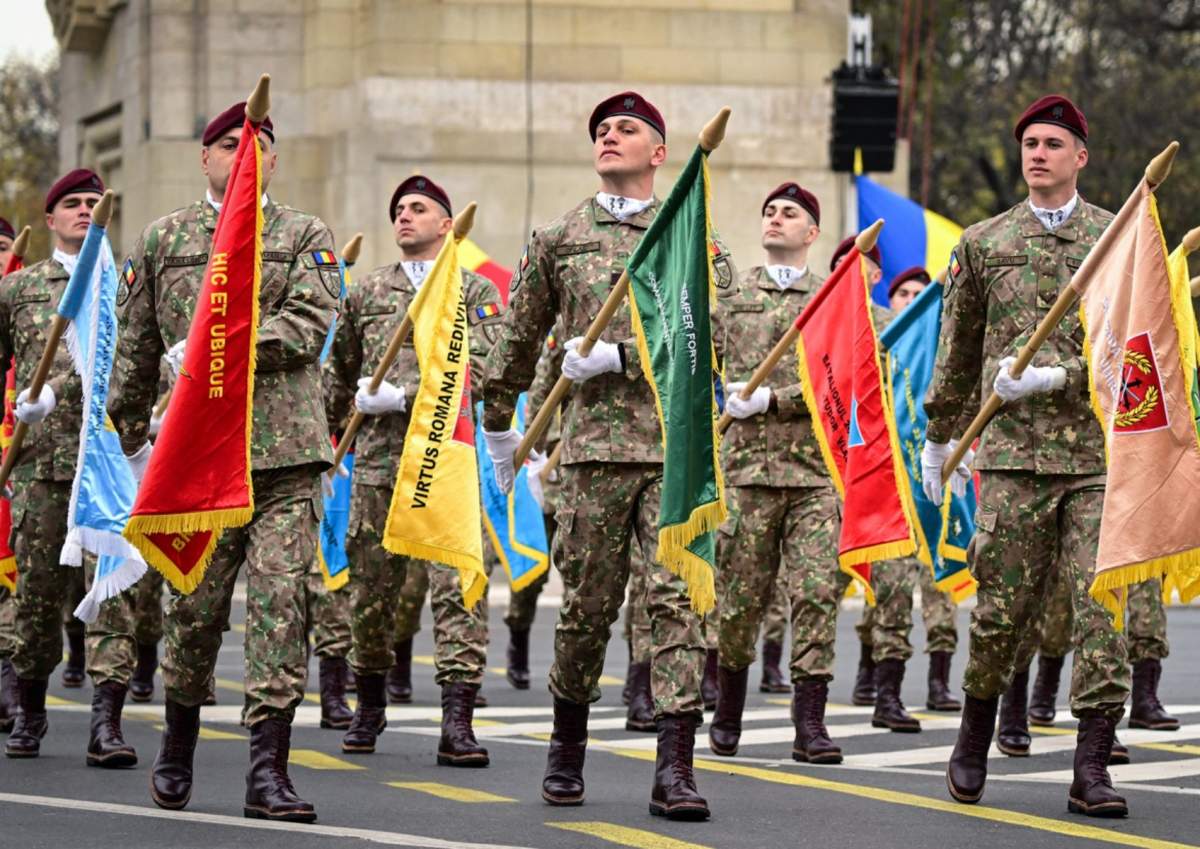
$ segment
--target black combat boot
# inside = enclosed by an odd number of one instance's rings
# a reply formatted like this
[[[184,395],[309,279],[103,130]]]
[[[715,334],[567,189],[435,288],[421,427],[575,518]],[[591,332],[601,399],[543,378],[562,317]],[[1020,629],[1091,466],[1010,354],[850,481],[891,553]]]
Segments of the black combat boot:
[[[1027,720],[1029,670],[1014,674],[1010,686],[1001,699],[999,711],[999,732],[997,738],[997,746],[1000,751],[1011,757],[1026,757],[1030,754],[1031,737],[1029,733]]]
[[[763,693],[786,693],[791,692],[791,686],[782,674],[781,666],[783,647],[780,642],[765,640],[762,647],[762,677],[760,682],[759,691]]]
[[[875,664],[872,658],[873,646],[861,642],[860,658],[854,688],[852,694],[852,704],[859,706],[873,706],[876,698],[876,689],[874,679]]]
[[[128,686],[129,696],[132,701],[140,703],[145,703],[152,700],[154,687],[154,675],[158,666],[157,643],[139,643],[137,645],[137,658],[136,665]]]
[[[46,701],[47,681],[43,679],[33,679],[17,678],[18,712],[5,747],[6,756],[12,758],[36,758],[40,751],[40,741],[48,731],[48,719],[46,711]]]
[[[1056,700],[1064,661],[1063,657],[1049,657],[1043,654],[1038,655],[1038,670],[1030,697],[1027,715],[1029,724],[1040,727],[1048,727],[1053,726],[1056,713]]]
[[[707,649],[701,684],[701,695],[705,711],[715,710],[719,691],[719,687],[717,679],[718,661],[718,649]]]
[[[555,697],[554,704],[554,724],[551,736],[542,794],[545,801],[554,806],[576,806],[583,804],[584,794],[583,769],[586,751],[589,705],[574,703]]]
[[[828,682],[816,679],[807,679],[795,685],[792,706],[792,717],[796,733],[793,746],[793,760],[817,764],[837,764],[843,761],[842,751],[830,738],[824,722],[824,716],[828,693]]]
[[[412,638],[401,642],[395,643],[393,647],[395,660],[392,668],[387,672],[386,681],[387,701],[392,704],[410,704],[412,700],[411,666],[412,656]]]
[[[624,683],[622,690],[622,704],[628,706],[632,698],[633,676],[633,668],[634,664],[632,652],[632,643],[627,641],[628,658],[627,665],[627,670]]]
[[[1175,731],[1181,727],[1179,719],[1167,713],[1158,697],[1158,688],[1162,673],[1161,660],[1149,658],[1135,662],[1133,669],[1133,682],[1129,727],[1134,728]]]
[[[382,733],[386,725],[386,704],[384,675],[376,674],[366,674],[360,672],[357,676],[357,705],[349,728],[343,738],[341,746],[343,752],[350,754],[366,754],[374,752],[378,735]]]
[[[126,693],[126,686],[115,681],[106,681],[94,686],[91,715],[90,734],[86,757],[86,765],[108,768],[128,768],[136,765],[137,757],[134,748],[124,740],[121,725],[121,715]]]
[[[320,727],[330,729],[348,729],[354,716],[346,701],[345,694],[346,678],[349,668],[347,661],[342,657],[319,658],[319,677],[321,712]]]
[[[193,784],[193,760],[200,727],[200,706],[185,707],[168,698],[165,703],[165,723],[162,740],[152,769],[151,784],[152,798],[158,806],[168,809],[182,809],[189,802]]]
[[[489,763],[488,751],[476,741],[473,729],[473,713],[478,685],[461,682],[443,684],[441,697],[442,711],[441,736],[438,747],[437,764],[443,766],[474,767],[486,767]]]
[[[247,786],[243,816],[251,818],[308,823],[314,822],[317,818],[312,804],[305,801],[298,796],[288,774],[288,760],[290,748],[290,724],[285,718],[273,717],[258,722],[251,726],[250,765],[246,778]]]
[[[513,688],[519,690],[528,690],[530,686],[529,657],[529,630],[520,630],[510,629],[510,638],[507,650],[507,659],[506,678]]]
[[[965,699],[959,734],[947,768],[947,783],[950,794],[957,801],[971,804],[979,801],[983,794],[987,775],[987,758],[994,730],[999,699],[995,697],[986,700],[974,698],[968,694]]]
[[[14,726],[19,704],[17,692],[17,675],[9,658],[0,658],[0,733],[9,733]]]
[[[81,632],[68,632],[67,636],[68,652],[68,657],[62,672],[62,685],[66,688],[82,688],[85,678],[85,634]]]
[[[936,651],[929,654],[927,708],[934,711],[947,712],[957,712],[961,710],[961,702],[955,698],[949,686],[949,676],[952,656],[950,652]]]
[[[1113,788],[1107,769],[1116,727],[1116,720],[1095,714],[1080,717],[1074,761],[1074,779],[1070,788],[1068,808],[1070,812],[1094,817],[1117,818],[1128,816],[1128,807],[1124,798],[1117,794]]]
[[[634,664],[631,668],[631,700],[627,710],[626,729],[630,731],[647,732],[656,732],[655,711],[651,688],[651,663],[645,662]]]
[[[709,737],[710,749],[714,754],[722,756],[732,756],[737,753],[742,727],[742,717],[747,691],[749,667],[735,671],[720,665],[718,669],[719,694],[715,714],[709,726]]]
[[[920,722],[906,711],[900,696],[900,691],[905,668],[904,660],[890,659],[879,662],[875,668],[876,699],[872,727],[887,728],[893,732],[916,733],[921,731]]]
[[[694,715],[663,715],[658,722],[658,737],[655,776],[649,810],[652,815],[663,816],[672,820],[696,821],[709,819],[710,813],[706,800],[699,795],[695,781],[693,766],[695,731],[701,719]]]
[[[1113,741],[1109,758],[1108,765],[1112,766],[1117,765],[1128,765],[1131,761],[1130,753],[1127,746],[1121,742],[1114,731]]]

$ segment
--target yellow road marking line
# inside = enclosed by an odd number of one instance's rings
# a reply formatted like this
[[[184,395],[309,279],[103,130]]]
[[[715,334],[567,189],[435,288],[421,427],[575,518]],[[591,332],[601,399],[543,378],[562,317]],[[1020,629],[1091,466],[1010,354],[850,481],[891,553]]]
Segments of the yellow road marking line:
[[[55,706],[76,705],[83,704],[82,702],[61,698],[53,695],[47,694],[45,698],[47,706]]]
[[[1181,754],[1196,755],[1200,755],[1200,746],[1178,743],[1160,742],[1162,743],[1136,743],[1128,744],[1132,747],[1162,751]]]
[[[490,727],[505,726],[509,723],[493,719],[482,718],[478,716],[473,716],[472,723],[474,727]],[[440,717],[430,717],[425,721],[435,724],[440,724],[442,720]]]
[[[908,806],[1049,832],[1058,835],[1145,849],[1200,849],[1194,845],[1117,832],[1081,823],[1027,814],[1013,810],[966,804],[903,792],[824,779],[788,772],[751,767],[729,762],[719,762],[707,759],[695,759],[695,769],[743,776],[769,782],[839,793],[881,802]],[[655,761],[655,752],[629,749],[608,749],[616,754],[640,760]]]
[[[420,665],[429,666],[435,665],[435,661],[433,655],[412,655],[412,662]]]
[[[363,770],[367,768],[316,750],[306,749],[293,749],[290,753],[289,763],[317,770]]]
[[[247,740],[247,735],[240,734],[218,730],[201,725],[199,729],[199,739],[226,741],[230,740],[243,741]],[[165,727],[160,723],[155,723],[154,727],[161,732]]]
[[[231,625],[232,630],[241,633],[246,633],[246,627],[244,623],[235,623]]]
[[[624,686],[624,680],[616,677],[602,674],[598,680],[598,684],[605,686]]]
[[[1042,727],[1030,725],[1028,730],[1034,734],[1058,736],[1074,735],[1077,733],[1075,729],[1054,727]]]
[[[385,782],[392,787],[425,793],[440,798],[465,803],[489,803],[516,802],[516,799],[495,794],[484,791],[435,782],[405,781]]]
[[[224,678],[218,677],[214,679],[216,688],[235,692],[244,692],[244,686],[242,682]]]
[[[580,822],[545,822],[546,826],[587,835],[620,845],[640,849],[708,849],[703,845],[683,841],[654,832],[609,823],[592,821]]]

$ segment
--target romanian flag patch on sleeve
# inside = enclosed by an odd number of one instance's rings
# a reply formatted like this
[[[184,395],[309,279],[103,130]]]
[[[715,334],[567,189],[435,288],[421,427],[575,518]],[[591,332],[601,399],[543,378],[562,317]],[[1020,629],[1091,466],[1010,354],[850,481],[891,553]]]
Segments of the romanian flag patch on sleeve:
[[[315,264],[319,266],[336,266],[338,263],[336,255],[332,251],[326,250],[318,250],[311,253],[312,258]]]
[[[136,279],[136,272],[135,265],[132,259],[127,259],[122,272],[122,278],[125,282],[127,286],[132,287]]]
[[[501,310],[501,306],[497,303],[493,303],[482,306],[476,307],[475,312],[477,320],[483,320],[500,314]]]

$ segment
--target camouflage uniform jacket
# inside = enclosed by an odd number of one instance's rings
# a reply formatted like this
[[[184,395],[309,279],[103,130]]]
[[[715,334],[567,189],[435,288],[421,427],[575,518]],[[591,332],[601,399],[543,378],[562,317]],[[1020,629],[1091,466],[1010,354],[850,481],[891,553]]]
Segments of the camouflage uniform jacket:
[[[534,380],[528,391],[527,398],[527,425],[538,412],[546,400],[560,376],[565,349],[560,332],[552,331],[547,336],[536,364]],[[561,407],[555,413],[544,439],[545,445],[551,450],[561,437]]]
[[[1017,355],[1113,217],[1109,212],[1080,200],[1071,217],[1053,234],[1044,227],[1024,201],[1003,214],[967,228],[952,258],[943,303],[941,334],[934,375],[925,399],[929,440],[943,443],[960,436],[991,391],[1000,358]],[[1068,377],[1063,390],[1030,396],[1003,407],[984,431],[973,467],[984,470],[1022,470],[1045,474],[1104,474],[1104,438],[1090,406],[1087,365],[1083,357],[1084,335],[1077,311],[1071,309],[1031,362],[1036,366],[1063,366]]]
[[[354,283],[347,296],[336,331],[332,351],[322,370],[329,429],[335,433],[342,430],[351,412],[360,377],[372,377],[417,291],[398,262],[377,269]],[[354,476],[356,483],[393,487],[409,422],[409,412],[366,416],[355,439],[355,461]],[[501,318],[487,307],[500,308],[500,297],[493,283],[485,277],[464,269],[462,273],[464,298],[469,326],[470,368],[468,390],[482,370]],[[388,382],[404,387],[409,411],[412,407],[419,387],[420,375],[411,333],[387,375]]]
[[[313,253],[334,250],[330,228],[314,216],[268,201],[264,208],[263,255],[260,295],[260,324],[257,335],[251,461],[255,471],[315,463],[329,464],[332,457],[321,390],[319,359],[340,293],[340,275],[336,264],[328,264]],[[161,355],[188,333],[207,263],[218,213],[203,199],[151,223],[139,238],[125,266],[117,298],[121,328],[108,409],[128,454],[136,450],[147,438],[150,413],[155,402]]]
[[[765,383],[775,393],[776,409],[742,420],[734,420],[722,441],[722,465],[726,482],[734,486],[803,487],[832,486],[799,384],[796,356],[793,351],[782,358]],[[727,383],[747,381],[824,282],[810,270],[781,291],[762,266],[752,268],[739,277],[738,286],[720,294],[714,318],[714,339],[719,338],[718,347],[724,354],[724,376]]]
[[[17,392],[28,387],[42,355],[50,327],[53,323],[59,301],[69,278],[67,270],[55,260],[47,259],[5,277],[0,289],[0,386],[4,385],[10,358],[15,358]],[[54,391],[57,403],[54,411],[41,423],[30,427],[12,474],[13,481],[43,480],[72,482],[77,464],[82,417],[82,382],[76,374],[64,339],[56,352],[48,383]]]
[[[492,432],[509,428],[517,395],[530,387],[545,336],[553,325],[562,343],[585,334],[661,205],[656,200],[649,208],[621,222],[590,197],[569,212],[534,232],[511,284],[509,310],[489,358],[482,393],[485,401],[484,426]],[[627,298],[618,308],[602,337],[610,343],[624,342],[625,371],[599,375],[576,386],[562,411],[563,465],[586,462],[662,463],[661,434],[652,391],[642,374]],[[733,266],[723,251],[713,260],[718,279],[731,280]]]

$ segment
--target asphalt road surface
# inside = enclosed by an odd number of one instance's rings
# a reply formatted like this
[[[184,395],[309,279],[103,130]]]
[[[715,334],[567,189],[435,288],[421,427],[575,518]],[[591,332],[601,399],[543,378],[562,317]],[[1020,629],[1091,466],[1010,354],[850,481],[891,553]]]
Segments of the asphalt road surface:
[[[733,759],[711,756],[702,726],[696,760],[699,787],[714,812],[708,823],[670,823],[647,812],[653,769],[655,735],[626,732],[620,697],[626,650],[615,628],[600,702],[593,708],[586,768],[586,805],[551,809],[539,796],[552,708],[545,680],[552,653],[553,607],[542,605],[532,641],[534,684],[525,693],[512,690],[503,678],[503,605],[494,600],[490,615],[496,628],[484,690],[491,707],[477,711],[476,732],[491,753],[491,767],[471,770],[436,766],[439,702],[433,679],[429,610],[415,647],[414,705],[389,708],[389,727],[375,755],[354,757],[339,752],[340,731],[319,730],[315,694],[299,709],[292,741],[292,776],[300,794],[315,804],[320,819],[314,826],[246,820],[241,813],[248,748],[246,731],[239,726],[242,626],[227,634],[218,665],[218,706],[204,709],[194,794],[185,812],[160,811],[149,799],[149,771],[161,729],[161,681],[151,705],[127,705],[125,730],[141,759],[134,770],[108,771],[84,766],[91,689],[64,690],[55,674],[49,732],[37,761],[0,760],[0,847],[118,847],[122,849],[244,846],[296,848],[369,845],[452,848],[487,847],[686,849],[752,847],[874,847],[885,849],[1123,846],[1163,849],[1200,843],[1200,607],[1171,608],[1169,634],[1174,653],[1165,665],[1162,698],[1184,723],[1178,732],[1120,731],[1134,762],[1112,772],[1132,811],[1127,821],[1092,820],[1066,812],[1075,728],[1061,692],[1058,726],[1034,732],[1033,756],[1015,760],[993,751],[986,796],[976,807],[956,804],[947,795],[943,770],[958,727],[958,715],[925,713],[923,630],[918,622],[913,637],[918,653],[909,665],[902,696],[926,726],[920,735],[894,734],[870,728],[870,710],[848,705],[857,650],[854,609],[840,616],[837,673],[831,688],[828,728],[847,756],[838,767],[801,765],[789,759],[792,736],[787,697],[758,694],[759,667],[753,668],[741,752]],[[954,660],[955,687],[962,680],[967,612],[960,611],[960,651]],[[241,623],[245,606],[237,603],[233,622]],[[317,687],[313,660],[310,693]]]

